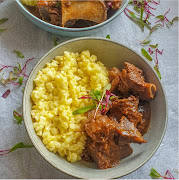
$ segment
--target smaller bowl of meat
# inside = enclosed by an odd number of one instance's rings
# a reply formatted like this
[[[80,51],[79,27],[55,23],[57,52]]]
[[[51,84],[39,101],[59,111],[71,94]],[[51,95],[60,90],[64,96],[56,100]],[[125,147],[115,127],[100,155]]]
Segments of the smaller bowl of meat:
[[[147,61],[133,50],[119,43],[103,38],[86,38],[88,37],[70,40],[56,46],[42,57],[35,66],[30,75],[26,84],[23,100],[23,111],[25,126],[31,140],[35,147],[45,160],[57,169],[70,175],[80,178],[118,178],[134,171],[143,165],[151,158],[158,148],[164,136],[167,123],[167,107],[165,95],[162,85],[156,73],[150,66]]]
[[[114,0],[106,1],[98,0],[93,1],[89,0],[81,1],[69,1],[55,0],[51,1],[47,0],[16,0],[18,6],[24,15],[35,24],[41,28],[52,33],[65,36],[83,36],[94,33],[100,30],[103,26],[107,24],[121,14],[127,5],[129,0]]]

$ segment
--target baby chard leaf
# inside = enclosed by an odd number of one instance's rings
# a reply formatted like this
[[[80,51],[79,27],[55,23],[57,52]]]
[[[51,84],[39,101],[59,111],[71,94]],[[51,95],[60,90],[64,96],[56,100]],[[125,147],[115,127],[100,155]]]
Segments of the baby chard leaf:
[[[159,15],[155,17],[159,19],[161,20],[164,20],[164,16],[163,15]]]
[[[71,114],[75,115],[79,114],[83,114],[90,110],[92,110],[96,108],[96,106],[94,105],[89,105],[78,109],[72,112],[74,113]]]
[[[32,145],[26,145],[22,142],[21,142],[17,144],[11,148],[10,152],[12,152],[20,148],[32,148],[34,146]]]
[[[95,99],[99,101],[101,97],[101,91],[97,90],[95,91],[94,89],[90,91],[90,96]]]
[[[157,65],[156,66],[155,64],[154,69],[156,72],[159,78],[161,79],[161,74]]]
[[[15,50],[13,51],[18,57],[23,58],[24,58],[24,55],[19,51]]]
[[[57,42],[59,39],[55,37],[53,38],[54,46],[57,46],[59,44]]]
[[[141,51],[142,55],[147,59],[150,61],[152,61],[152,58],[145,49],[142,48]]]
[[[19,79],[19,85],[22,85],[23,83],[24,76],[20,76]]]
[[[109,34],[105,37],[108,39],[110,39],[110,35]]]
[[[0,33],[5,31],[5,29],[0,28]]]
[[[107,93],[106,92],[107,89],[109,91],[111,88],[111,84],[107,84],[104,88],[103,90],[103,94]]]
[[[150,177],[156,179],[157,178],[161,178],[162,176],[153,168],[152,168],[150,173]]]
[[[149,45],[150,47],[155,49],[156,48],[158,47],[158,44],[154,45]]]
[[[173,22],[178,20],[179,18],[179,17],[174,17],[171,22],[171,25],[173,25]]]
[[[15,119],[17,122],[17,124],[22,124],[23,119],[22,115],[21,115],[16,111],[14,109],[13,114],[13,115]]]
[[[0,19],[0,25],[7,21],[9,19],[5,18],[1,18],[3,19]]]

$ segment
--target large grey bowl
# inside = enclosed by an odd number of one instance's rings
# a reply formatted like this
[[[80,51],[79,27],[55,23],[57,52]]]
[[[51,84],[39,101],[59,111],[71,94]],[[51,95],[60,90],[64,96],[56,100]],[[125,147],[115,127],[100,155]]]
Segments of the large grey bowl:
[[[103,28],[103,26],[107,24],[111,21],[115,19],[117,16],[121,14],[128,4],[129,0],[122,0],[121,2],[121,6],[115,13],[115,14],[110,17],[110,18],[103,22],[99,24],[93,26],[82,28],[67,28],[54,25],[53,25],[42,20],[38,18],[28,11],[26,7],[19,1],[21,0],[16,0],[18,6],[22,12],[28,19],[41,28],[52,33],[64,36],[85,36],[90,34],[95,33],[99,31]],[[84,0],[80,0],[82,1]],[[119,22],[120,24],[120,21]]]
[[[119,43],[110,40],[99,38],[78,38],[62,43],[55,47],[43,56],[38,62],[35,66],[30,75],[26,84],[23,100],[23,112],[25,124],[28,133],[31,140],[35,147],[42,156],[53,166],[59,170],[64,172],[70,175],[81,178],[115,178],[123,176],[134,171],[148,161],[152,156],[155,152],[159,146],[163,138],[166,129],[167,121],[167,107],[165,95],[161,84],[156,74],[150,66],[142,57],[132,50]],[[70,163],[63,158],[47,150],[35,132],[32,124],[31,113],[31,100],[30,96],[33,89],[33,81],[39,70],[40,70],[57,55],[63,55],[64,51],[80,52],[83,50],[91,50],[89,51],[97,56],[99,61],[105,64],[105,66],[110,67],[116,66],[122,68],[125,61],[132,63],[143,70],[149,82],[151,82],[155,84],[157,88],[157,92],[155,98],[151,103],[151,123],[150,128],[148,132],[144,137],[148,143],[140,145],[136,144],[132,144],[133,149],[134,151],[132,155],[122,160],[119,165],[113,168],[102,170],[97,169],[95,165],[93,164],[82,161],[74,163]]]

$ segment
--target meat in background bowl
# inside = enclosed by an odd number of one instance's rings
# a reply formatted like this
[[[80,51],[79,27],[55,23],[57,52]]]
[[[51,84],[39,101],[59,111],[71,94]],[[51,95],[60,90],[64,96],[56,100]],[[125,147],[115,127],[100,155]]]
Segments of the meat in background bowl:
[[[162,86],[159,79],[156,74],[147,62],[139,55],[135,52],[128,48],[123,45],[113,41],[101,38],[78,38],[63,43],[55,47],[42,57],[35,66],[30,75],[25,88],[23,100],[23,108],[24,120],[27,131],[31,140],[36,148],[43,157],[52,165],[56,168],[70,175],[81,178],[115,178],[123,176],[135,170],[140,167],[150,159],[155,152],[159,146],[163,138],[165,131],[167,123],[167,108],[165,96]],[[115,166],[115,167],[103,170],[96,169],[95,165],[91,163],[83,161],[79,161],[74,163],[67,162],[65,158],[62,158],[58,155],[52,152],[48,151],[34,130],[32,121],[31,114],[30,115],[32,105],[31,98],[31,93],[34,87],[33,81],[35,78],[39,70],[40,70],[56,56],[63,55],[64,51],[77,52],[81,52],[84,50],[89,50],[91,53],[96,55],[99,61],[101,61],[105,66],[110,68],[115,66],[121,69],[123,68],[123,65],[126,61],[133,64],[142,69],[146,77],[148,82],[152,82],[156,85],[157,91],[154,99],[150,103],[151,108],[150,123],[151,121],[149,132],[143,136],[148,142],[140,145],[132,144],[133,154],[126,158],[121,160],[119,165]]]
[[[114,19],[123,12],[123,11],[126,7],[129,1],[130,0],[121,0],[121,5],[119,9],[109,18],[103,22],[93,26],[81,28],[70,28],[57,26],[44,21],[40,19],[31,13],[27,8],[20,0],[16,0],[18,6],[24,15],[35,24],[41,28],[52,33],[64,36],[83,36],[94,33],[100,30],[103,26],[107,24]],[[79,2],[80,4],[80,1]]]

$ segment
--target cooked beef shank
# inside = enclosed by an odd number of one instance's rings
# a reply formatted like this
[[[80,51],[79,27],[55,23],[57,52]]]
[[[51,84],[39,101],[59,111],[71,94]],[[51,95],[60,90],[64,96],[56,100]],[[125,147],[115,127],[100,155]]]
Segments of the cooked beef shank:
[[[146,83],[144,78],[143,71],[132,64],[125,62],[124,64],[124,68],[122,71],[120,78],[119,87],[118,85],[118,90],[123,93],[125,93],[129,91],[131,91],[137,95],[138,95],[140,99],[145,100],[149,100],[153,99],[156,91],[156,87],[154,84],[150,83]]]

